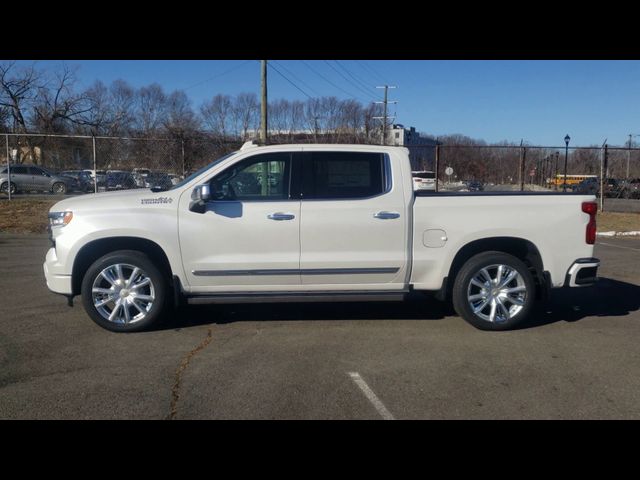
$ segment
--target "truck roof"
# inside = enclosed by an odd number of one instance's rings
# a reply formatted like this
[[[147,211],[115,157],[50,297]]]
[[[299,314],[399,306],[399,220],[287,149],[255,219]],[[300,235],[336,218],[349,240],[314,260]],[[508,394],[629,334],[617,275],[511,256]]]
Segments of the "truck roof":
[[[254,149],[267,150],[277,150],[295,148],[330,150],[356,150],[369,151],[373,150],[382,151],[394,151],[403,150],[408,152],[407,148],[403,146],[389,146],[369,144],[331,144],[309,143],[287,144],[282,144],[262,145],[258,144],[253,141],[249,141],[244,143],[240,149],[242,152]]]

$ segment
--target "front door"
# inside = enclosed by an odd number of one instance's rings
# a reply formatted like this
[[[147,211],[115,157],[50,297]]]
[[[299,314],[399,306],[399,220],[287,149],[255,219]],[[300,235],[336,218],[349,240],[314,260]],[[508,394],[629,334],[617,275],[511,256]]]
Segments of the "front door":
[[[15,184],[17,189],[23,191],[30,191],[34,189],[34,185],[31,174],[29,171],[29,167],[25,166],[16,166],[11,168],[11,182]]]
[[[402,179],[391,179],[390,159],[385,153],[342,151],[311,151],[304,154],[301,213],[301,258],[300,263],[302,284],[313,285],[315,290],[358,290],[365,284],[368,289],[393,290],[404,288],[407,269],[408,221]]]
[[[255,291],[283,290],[300,284],[299,264],[300,250],[299,236],[300,222],[300,199],[291,195],[291,172],[295,153],[291,152],[255,154],[235,162],[209,180],[213,198],[207,205],[204,214],[188,211],[188,196],[184,195],[180,205],[179,234],[183,263],[189,284],[193,292],[238,291],[248,290]]]

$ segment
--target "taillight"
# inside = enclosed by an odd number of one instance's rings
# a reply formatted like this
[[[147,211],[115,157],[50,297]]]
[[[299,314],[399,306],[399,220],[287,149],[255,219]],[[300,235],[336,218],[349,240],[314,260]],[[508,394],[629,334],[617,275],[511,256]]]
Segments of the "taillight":
[[[594,202],[582,202],[582,212],[589,214],[590,218],[588,223],[586,227],[586,244],[595,244],[596,234],[596,222],[597,204]]]

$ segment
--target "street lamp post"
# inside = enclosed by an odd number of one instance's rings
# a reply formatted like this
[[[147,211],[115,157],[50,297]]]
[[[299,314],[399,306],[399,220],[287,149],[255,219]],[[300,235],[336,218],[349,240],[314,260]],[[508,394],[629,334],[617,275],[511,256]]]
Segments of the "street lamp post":
[[[567,184],[567,167],[568,151],[568,147],[570,140],[570,136],[567,134],[564,138],[565,143],[566,147],[565,150],[564,171],[563,192],[566,192]]]

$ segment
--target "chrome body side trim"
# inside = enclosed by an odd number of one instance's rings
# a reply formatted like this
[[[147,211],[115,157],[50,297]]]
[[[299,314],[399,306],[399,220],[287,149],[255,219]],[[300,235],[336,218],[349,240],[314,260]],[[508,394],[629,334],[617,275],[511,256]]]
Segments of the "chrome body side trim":
[[[318,269],[292,269],[234,270],[193,270],[192,274],[196,276],[259,276],[282,275],[327,275],[344,274],[348,275],[353,274],[384,274],[397,273],[400,268],[392,267],[382,267],[378,268],[352,268]]]

